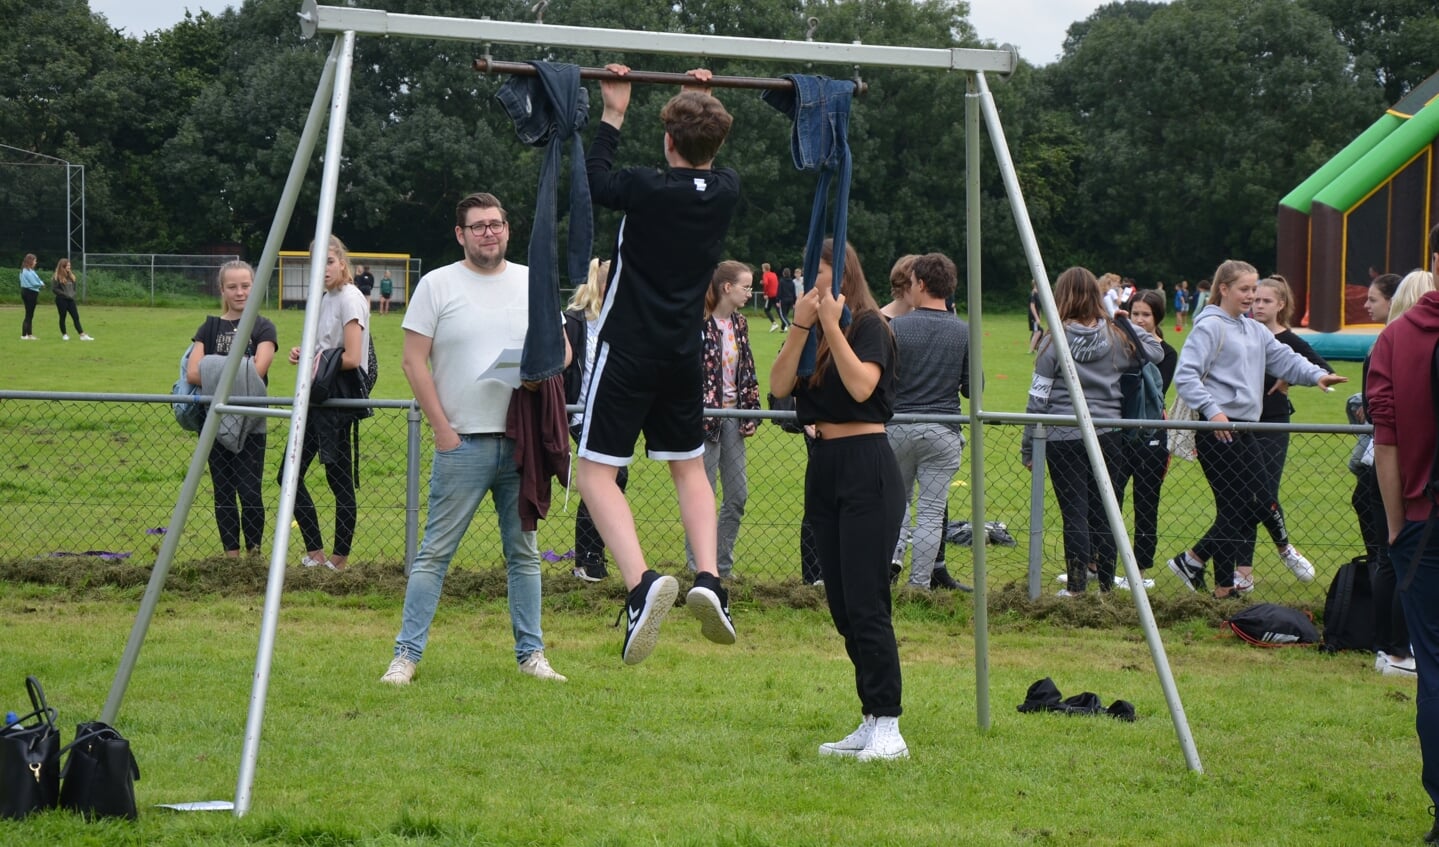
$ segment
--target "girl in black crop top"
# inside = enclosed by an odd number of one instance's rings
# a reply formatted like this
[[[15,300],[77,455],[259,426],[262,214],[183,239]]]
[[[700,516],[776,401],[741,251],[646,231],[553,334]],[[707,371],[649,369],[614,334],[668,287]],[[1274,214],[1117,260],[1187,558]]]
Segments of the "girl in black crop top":
[[[834,243],[824,242],[814,287],[799,300],[783,347],[771,373],[771,389],[776,397],[795,396],[798,421],[816,426],[816,438],[805,476],[805,520],[812,528],[824,586],[832,617],[853,664],[864,719],[848,737],[819,745],[819,755],[851,757],[866,761],[908,757],[908,749],[898,729],[902,684],[897,645],[891,620],[889,561],[899,533],[905,502],[898,467],[883,429],[891,415],[897,359],[894,340],[871,295],[855,250],[846,244],[840,296],[832,297]],[[815,374],[797,377],[796,370],[808,335],[819,334]],[[853,318],[846,329],[840,327],[840,318],[847,303]]]

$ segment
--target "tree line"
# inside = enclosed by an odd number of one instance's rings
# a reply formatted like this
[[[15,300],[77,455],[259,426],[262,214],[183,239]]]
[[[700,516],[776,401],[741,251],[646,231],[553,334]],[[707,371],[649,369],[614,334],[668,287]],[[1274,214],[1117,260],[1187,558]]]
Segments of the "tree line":
[[[1223,257],[1244,257],[1263,267],[1274,262],[1276,202],[1437,67],[1439,24],[1430,0],[1177,0],[1168,4],[1122,0],[1070,26],[1060,59],[1041,68],[1025,62],[1006,80],[989,80],[1049,273],[1075,263],[1152,282],[1205,276]],[[297,0],[250,0],[217,16],[206,12],[140,38],[117,32],[83,0],[0,0],[13,36],[0,44],[0,143],[85,165],[87,244],[91,252],[196,252],[227,243],[258,259],[331,41],[300,38]],[[429,267],[456,259],[452,208],[463,192],[487,189],[507,202],[514,225],[510,257],[524,261],[541,151],[521,145],[493,94],[504,81],[470,69],[486,45],[366,37],[358,39],[334,230],[357,251],[412,253]],[[855,102],[849,138],[855,159],[848,230],[879,290],[892,260],[903,253],[943,251],[964,265],[965,75],[865,67],[868,94]],[[970,25],[966,2],[922,0],[552,0],[545,23],[800,40],[816,16],[815,40],[933,47],[990,47]],[[720,91],[736,122],[720,160],[743,176],[743,199],[727,245],[730,255],[752,263],[799,264],[815,176],[795,171],[789,158],[788,120],[749,92]],[[0,258],[15,267],[29,244],[64,244],[63,206],[45,169],[19,166],[13,153],[0,168]],[[995,303],[1018,303],[1027,295],[1030,276],[987,137],[981,143],[984,290]],[[531,21],[530,0],[357,0],[351,4],[399,13]],[[654,128],[668,90],[637,85],[619,161],[661,164]],[[303,250],[313,232],[322,150],[318,148],[283,246]],[[540,58],[597,66],[619,58],[584,51],[494,44],[492,58],[516,61]],[[851,73],[849,67],[796,67],[779,54],[766,61],[708,61],[716,74]],[[699,61],[682,57],[626,55],[631,67],[682,72]],[[597,218],[596,250],[608,249],[617,221]],[[598,91],[591,87],[591,123],[599,121]]]

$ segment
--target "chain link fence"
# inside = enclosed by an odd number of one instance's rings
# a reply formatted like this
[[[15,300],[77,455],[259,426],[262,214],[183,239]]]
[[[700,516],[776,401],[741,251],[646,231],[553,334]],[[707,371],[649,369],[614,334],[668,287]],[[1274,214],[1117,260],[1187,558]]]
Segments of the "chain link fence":
[[[84,258],[80,295],[82,302],[109,305],[211,305],[219,298],[217,278],[218,270],[223,264],[241,258],[236,254],[87,253]]]
[[[15,561],[70,555],[106,556],[145,567],[153,563],[197,440],[176,426],[167,397],[148,395],[72,395],[0,391],[0,446],[10,458],[0,476],[6,531],[0,535],[0,559]],[[1281,497],[1289,539],[1316,568],[1313,580],[1301,582],[1282,561],[1262,526],[1253,553],[1253,599],[1320,608],[1334,571],[1365,550],[1351,498],[1356,479],[1346,465],[1361,427],[1312,427],[1324,431],[1290,433]],[[1020,460],[1021,425],[996,420],[984,426],[986,508],[989,586],[1029,585],[1031,564],[1037,568],[1037,591],[1053,595],[1066,572],[1060,511],[1051,484],[1039,486]],[[406,517],[422,527],[432,449],[424,426],[410,426],[411,404],[393,401],[361,424],[359,515],[351,562],[396,563],[406,561]],[[735,552],[734,578],[751,583],[797,583],[801,578],[801,522],[806,451],[805,436],[785,432],[768,419],[747,442],[748,498]],[[1152,593],[1178,596],[1188,591],[1164,564],[1167,559],[1197,543],[1214,521],[1214,499],[1199,463],[1172,460],[1160,488]],[[639,458],[631,468],[628,493],[644,548],[652,564],[665,570],[685,567],[684,538],[666,464]],[[538,539],[547,575],[564,576],[571,570],[577,496],[556,485],[549,518],[540,524]],[[221,554],[208,478],[202,483],[177,549],[177,561],[198,562]],[[453,561],[456,568],[489,569],[502,566],[502,554],[492,508],[486,500]],[[951,483],[948,501],[950,528],[962,536],[971,511],[971,455],[967,446],[961,469]],[[265,482],[269,522],[279,501],[278,472],[287,432],[286,420],[270,419]],[[333,504],[318,463],[308,479],[328,541],[332,538]],[[950,574],[966,584],[974,582],[970,548],[947,542],[943,551]],[[411,438],[421,440],[416,501],[407,496]],[[298,563],[304,552],[297,530],[291,532],[289,560]],[[1132,495],[1123,508],[1132,530]]]

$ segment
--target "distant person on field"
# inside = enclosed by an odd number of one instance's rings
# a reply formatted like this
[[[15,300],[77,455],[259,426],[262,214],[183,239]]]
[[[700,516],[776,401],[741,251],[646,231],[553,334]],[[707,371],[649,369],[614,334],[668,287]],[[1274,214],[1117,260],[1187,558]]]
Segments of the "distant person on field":
[[[563,373],[567,404],[584,406],[598,348],[598,329],[611,262],[591,259],[587,281],[575,290],[564,314],[566,335],[573,357]],[[581,499],[575,518],[574,537],[575,564],[572,570],[573,576],[585,582],[600,582],[608,576],[605,547],[585,501]],[[582,439],[584,412],[575,412],[570,417],[570,432],[576,444]],[[622,492],[626,489],[628,481],[628,466],[619,468],[615,482]]]
[[[93,341],[94,338],[83,332],[76,302],[77,288],[76,278],[73,272],[70,259],[62,258],[58,262],[52,278],[52,283],[59,320],[59,327],[64,341],[70,340],[67,330],[67,316],[73,321],[74,326],[82,341]]]
[[[643,431],[649,457],[668,462],[686,538],[693,549],[698,573],[685,601],[708,640],[729,645],[736,641],[726,592],[717,574],[717,527],[714,492],[705,473],[701,357],[704,298],[739,199],[739,178],[735,171],[712,164],[731,127],[733,117],[703,87],[711,71],[700,69],[689,72],[699,85],[687,86],[660,110],[667,168],[612,169],[630,96],[628,81],[601,81],[604,112],[586,159],[591,192],[595,204],[623,212],[598,338],[600,347],[587,398],[577,477],[580,489],[625,581],[627,629],[622,653],[625,664],[638,664],[653,650],[663,620],[678,595],[678,580],[648,569],[628,501],[615,482],[619,468],[632,463],[635,441]],[[622,76],[630,69],[613,63],[607,69]]]
[[[1421,782],[1430,800],[1430,814],[1439,803],[1439,534],[1434,533],[1438,510],[1428,489],[1439,444],[1434,411],[1432,357],[1439,334],[1439,293],[1426,292],[1409,311],[1391,321],[1380,334],[1372,353],[1368,384],[1369,415],[1374,425],[1375,465],[1386,513],[1391,557],[1408,626],[1417,669],[1416,722],[1422,761]],[[1439,275],[1439,228],[1438,224],[1429,232],[1431,276]],[[1439,843],[1438,820],[1425,838],[1425,843]]]
[[[771,269],[770,263],[762,263],[761,285],[762,293],[765,299],[764,310],[765,316],[771,320],[770,332],[777,331],[780,327],[779,320],[783,319],[783,312],[780,306],[779,278]]]
[[[320,566],[340,571],[347,565],[357,519],[355,461],[353,434],[353,413],[348,410],[312,408],[306,424],[301,454],[294,512],[307,551],[301,562],[304,567]],[[368,370],[369,306],[352,282],[347,249],[339,238],[332,235],[329,242],[324,277],[325,290],[320,302],[315,350],[317,357],[328,349],[342,349],[342,370]],[[318,457],[323,466],[328,484],[334,496],[336,510],[333,554],[326,556],[317,511],[305,483],[305,476],[310,464]],[[289,362],[299,367],[300,347],[291,347]],[[315,362],[303,365],[314,368]]]
[[[780,329],[787,332],[791,315],[798,297],[792,276],[791,278],[782,278],[778,287],[779,308],[781,323]]]
[[[355,284],[359,291],[365,298],[368,303],[370,301],[371,295],[375,282],[373,275],[367,266],[363,265],[357,265],[358,273],[355,279]]]
[[[34,269],[37,263],[36,254],[30,253],[23,257],[19,279],[24,310],[21,340],[39,340],[32,333],[33,318],[40,290],[44,288],[44,283]]]
[[[266,446],[265,417],[244,415],[227,415],[207,458],[214,491],[214,512],[224,555],[238,557],[242,549],[250,553],[259,552],[264,535],[266,506],[262,493]],[[187,364],[187,382],[201,387],[203,393],[214,394],[224,361],[234,347],[236,331],[254,284],[254,274],[250,264],[237,260],[224,263],[217,272],[223,313],[217,318],[209,318],[196,330]],[[271,320],[258,314],[244,348],[246,357],[232,387],[232,396],[265,396],[268,371],[278,351],[277,327]]]
[[[403,370],[433,432],[435,445],[425,533],[411,568],[393,658],[381,681],[395,686],[411,683],[424,652],[449,565],[486,492],[493,501],[506,562],[508,599],[518,671],[539,679],[564,683],[567,679],[552,669],[545,655],[541,623],[541,572],[535,531],[523,531],[519,506],[522,481],[515,462],[516,441],[506,435],[508,409],[515,391],[521,388],[519,361],[529,324],[529,268],[505,260],[509,239],[507,213],[494,195],[475,192],[457,203],[454,235],[464,251],[464,259],[424,274],[415,289],[405,312]]]
[[[753,273],[749,266],[737,261],[724,261],[716,268],[705,301],[704,344],[702,354],[704,408],[752,410],[760,409],[757,375],[745,317],[741,309],[752,293]],[[748,498],[746,440],[757,432],[758,422],[755,418],[713,417],[704,418],[704,465],[708,479],[717,496],[723,491],[717,530],[717,570],[722,580],[731,578],[734,566],[734,551]],[[693,550],[687,545],[687,565],[692,572],[697,569]]]
[[[1181,280],[1177,285],[1174,293],[1175,331],[1179,333],[1184,331],[1185,318],[1188,314],[1189,310],[1190,294],[1187,280]]]
[[[389,270],[385,270],[379,284],[380,298],[379,311],[381,315],[388,315],[394,286]]]

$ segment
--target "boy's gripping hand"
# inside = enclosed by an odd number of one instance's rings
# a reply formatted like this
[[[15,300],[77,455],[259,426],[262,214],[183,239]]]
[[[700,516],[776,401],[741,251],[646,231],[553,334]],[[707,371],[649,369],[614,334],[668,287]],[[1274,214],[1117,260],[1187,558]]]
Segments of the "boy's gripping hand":
[[[713,75],[711,70],[703,68],[696,68],[686,73],[700,83],[707,83]],[[710,86],[706,84],[686,84],[681,87],[681,91],[694,91],[706,94],[710,94]]]
[[[628,81],[610,80],[600,80],[600,88],[604,107],[601,120],[617,129],[621,128],[630,101],[631,85]],[[628,74],[630,70],[628,66],[617,63],[606,64],[606,69],[620,76]]]

